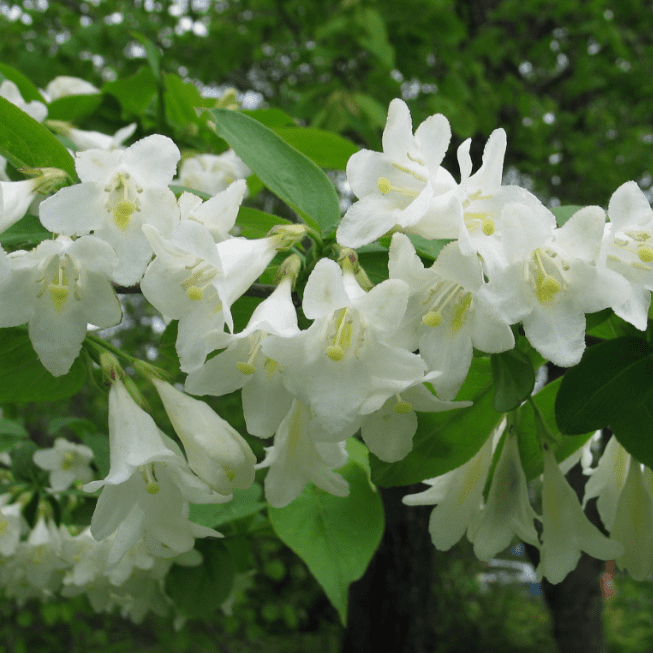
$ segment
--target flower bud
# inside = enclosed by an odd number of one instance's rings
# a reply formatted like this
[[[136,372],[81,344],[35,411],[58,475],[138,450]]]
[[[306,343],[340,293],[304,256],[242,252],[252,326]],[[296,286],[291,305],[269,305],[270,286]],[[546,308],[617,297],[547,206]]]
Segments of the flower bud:
[[[184,447],[190,468],[203,480],[219,493],[226,495],[231,494],[234,488],[247,489],[254,480],[256,458],[246,441],[224,420],[217,415],[205,402],[194,399],[168,384],[153,377],[152,381],[158,391],[171,422]]]

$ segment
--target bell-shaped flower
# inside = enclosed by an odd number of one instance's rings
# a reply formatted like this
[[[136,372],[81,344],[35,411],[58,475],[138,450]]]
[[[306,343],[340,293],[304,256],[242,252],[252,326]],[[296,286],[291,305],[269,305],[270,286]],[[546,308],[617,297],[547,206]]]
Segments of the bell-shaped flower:
[[[142,536],[156,555],[167,556],[192,550],[195,537],[218,536],[217,531],[189,523],[189,503],[222,503],[226,498],[212,491],[210,487],[191,472],[177,445],[160,431],[150,416],[138,407],[121,381],[115,380],[109,394],[110,472],[104,480],[91,482],[83,487],[85,491],[92,492],[102,488],[91,523],[91,532],[98,541],[115,534],[108,562],[116,563]]]
[[[540,519],[530,505],[527,482],[522,466],[517,444],[517,437],[509,427],[505,437],[502,450],[494,471],[487,500],[478,519],[468,533],[469,540],[473,542],[475,555],[482,561],[488,561],[509,546],[515,536],[528,543],[539,547],[539,541],[533,519]]]
[[[261,352],[261,344],[267,336],[292,337],[299,333],[296,311],[292,301],[291,292],[292,278],[286,276],[270,296],[255,308],[247,326],[242,332],[229,336],[230,342],[226,350],[204,363],[202,367],[191,372],[187,377],[185,390],[191,394],[221,396],[242,388],[243,411],[248,432],[259,437],[268,437],[274,434],[283,418],[288,414],[293,398],[283,385],[280,366]]]
[[[193,193],[185,192],[178,198],[182,220],[188,219],[196,221],[204,225],[211,234],[215,242],[221,242],[231,238],[229,232],[234,226],[241,203],[247,192],[247,185],[245,180],[237,180],[224,190],[218,193],[206,202]]]
[[[32,344],[42,363],[54,376],[66,374],[79,353],[89,323],[104,328],[116,325],[121,320],[121,308],[109,279],[115,263],[115,253],[106,243],[92,236],[85,236],[74,241],[62,235],[57,240],[45,241],[33,250],[14,252],[6,257],[10,273],[4,275],[4,282],[0,278],[0,304],[4,308],[0,314],[0,327],[17,326],[28,322],[29,334]]]
[[[438,550],[447,550],[457,543],[464,534],[474,529],[474,521],[479,518],[483,504],[483,492],[492,460],[494,437],[489,437],[483,446],[471,459],[461,466],[433,479],[424,481],[430,488],[420,493],[405,496],[402,500],[405,505],[437,505],[432,512],[429,523],[429,530],[433,543]]]
[[[464,382],[471,364],[474,348],[491,353],[506,351],[514,346],[514,336],[507,322],[486,299],[478,293],[483,284],[483,270],[476,254],[463,255],[455,242],[443,247],[437,259],[430,268],[425,269],[409,239],[404,234],[394,234],[391,244],[389,258],[390,279],[402,279],[409,285],[410,294],[406,313],[398,330],[400,342],[410,349],[418,348],[430,371],[440,371],[441,375],[431,381],[439,397],[446,400],[453,399]]]
[[[395,99],[390,104],[382,141],[384,153],[362,150],[352,155],[347,165],[347,177],[352,190],[359,200],[350,206],[338,227],[337,234],[338,243],[346,247],[356,248],[372,242],[390,230],[395,229],[429,238],[458,236],[456,228],[449,234],[439,235],[442,229],[433,212],[433,198],[455,188],[456,184],[450,173],[440,166],[452,136],[447,118],[440,114],[429,117],[413,133],[410,112],[403,100]]]
[[[617,304],[628,290],[628,283],[618,274],[596,264],[603,234],[604,214],[598,207],[588,207],[577,212],[559,229],[533,221],[533,217],[522,204],[509,204],[504,208],[502,242],[509,266],[493,273],[489,282],[480,289],[479,296],[493,304],[510,324],[522,321],[528,341],[544,357],[559,366],[568,367],[579,363],[585,348],[585,313],[595,312]]]
[[[310,407],[323,428],[334,433],[347,428],[361,412],[370,413],[381,407],[387,399],[422,377],[426,366],[420,357],[391,343],[390,338],[404,313],[407,299],[407,285],[401,280],[386,280],[365,294],[351,271],[342,272],[335,261],[323,259],[317,263],[308,280],[303,299],[304,315],[314,321],[310,328],[292,337],[269,336],[261,343],[264,355],[278,362],[283,370],[283,382],[291,394]]]
[[[624,554],[615,559],[619,567],[628,571],[631,577],[638,581],[646,580],[653,571],[653,498],[645,481],[642,467],[637,460],[629,456],[628,473],[620,496],[615,519],[610,532],[611,538],[624,545]]]
[[[311,482],[323,490],[333,495],[343,497],[349,495],[349,485],[343,477],[331,470],[341,467],[347,462],[348,456],[344,443],[323,443],[315,442],[309,437],[308,427],[313,417],[309,407],[295,399],[290,410],[276,432],[273,446],[266,449],[266,458],[257,468],[269,468],[264,484],[266,501],[272,506],[278,508],[286,506],[301,494],[307,483]]]
[[[238,432],[212,410],[205,402],[194,399],[164,382],[154,378],[152,380],[161,398],[175,431],[183,443],[190,468],[213,489],[224,495],[230,495],[234,488],[247,489],[254,482],[254,468],[256,458],[250,447]]]
[[[607,530],[611,531],[616,517],[619,499],[626,481],[630,456],[614,436],[608,441],[596,468],[592,469],[584,490],[583,509],[591,498],[597,497],[597,508],[602,522]]]
[[[606,537],[590,522],[584,513],[574,491],[564,477],[550,448],[546,446],[543,451],[544,466],[542,492],[542,516],[543,530],[540,562],[536,570],[539,581],[545,576],[553,585],[561,582],[576,566],[582,551],[597,559],[608,560],[619,558],[625,552],[622,544]]]
[[[614,312],[620,317],[641,330],[646,330],[653,285],[653,212],[646,197],[636,182],[630,181],[619,187],[611,197],[608,207],[610,222],[606,224],[601,256],[601,262],[627,279],[630,285],[626,292],[622,293],[620,300],[613,307]]]
[[[146,225],[143,229],[156,254],[155,260],[149,265],[141,284],[141,288],[146,298],[168,318],[179,319],[177,347],[182,370],[188,372],[201,367],[210,351],[228,345],[229,339],[224,330],[225,323],[233,330],[230,307],[262,273],[274,257],[283,237],[276,235],[260,239],[231,238],[216,245],[208,229],[195,220],[183,220],[175,229],[170,239],[166,239],[155,229]]]
[[[138,141],[125,150],[110,151],[93,149],[77,153],[75,165],[81,184],[64,188],[40,204],[40,220],[49,231],[71,235],[93,234],[111,244],[119,259],[112,278],[116,283],[128,286],[137,283],[141,278],[152,256],[152,249],[141,228],[144,224],[153,225],[164,236],[169,236],[179,220],[179,209],[174,195],[168,186],[174,175],[180,155],[178,148],[169,138],[161,135],[152,135]]]
[[[49,480],[51,491],[58,492],[66,490],[77,480],[88,484],[93,478],[93,472],[89,466],[93,458],[93,452],[89,447],[71,442],[63,438],[56,438],[53,448],[41,449],[36,451],[33,456],[34,463],[40,468],[50,472]]]
[[[237,155],[233,150],[228,150],[220,155],[202,154],[186,158],[180,164],[179,179],[180,185],[214,195],[228,188],[234,181],[248,177],[252,172]]]

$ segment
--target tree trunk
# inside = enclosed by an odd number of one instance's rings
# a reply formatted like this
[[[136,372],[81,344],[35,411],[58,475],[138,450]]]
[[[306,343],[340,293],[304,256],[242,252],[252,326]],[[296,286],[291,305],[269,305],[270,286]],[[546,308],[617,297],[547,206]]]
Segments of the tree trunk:
[[[342,653],[378,653],[382,651],[395,651],[403,653],[433,653],[436,649],[435,621],[436,613],[434,592],[435,572],[435,550],[428,531],[428,522],[433,506],[406,507],[401,501],[402,496],[424,489],[421,485],[416,486],[380,489],[385,509],[386,527],[382,541],[364,576],[351,586],[349,596],[348,625],[343,641]]]

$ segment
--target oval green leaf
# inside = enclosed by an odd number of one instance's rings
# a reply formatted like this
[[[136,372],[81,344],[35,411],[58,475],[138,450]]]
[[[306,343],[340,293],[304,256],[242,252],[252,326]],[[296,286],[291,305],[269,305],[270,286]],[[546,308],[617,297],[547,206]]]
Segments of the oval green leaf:
[[[339,613],[342,623],[346,624],[348,593],[349,585],[362,576],[379,544],[384,530],[383,506],[379,493],[372,490],[365,470],[357,463],[351,461],[339,471],[350,484],[350,493],[348,497],[342,498],[331,495],[313,485],[307,486],[299,497],[285,508],[269,508],[269,514],[272,525],[279,538],[300,557],[323,588],[330,601]]]
[[[216,131],[271,191],[301,216],[310,227],[325,234],[332,232],[336,227],[340,219],[340,209],[335,189],[325,173],[307,157],[289,145],[278,135],[254,119],[241,113],[225,109],[210,109],[216,120]]]

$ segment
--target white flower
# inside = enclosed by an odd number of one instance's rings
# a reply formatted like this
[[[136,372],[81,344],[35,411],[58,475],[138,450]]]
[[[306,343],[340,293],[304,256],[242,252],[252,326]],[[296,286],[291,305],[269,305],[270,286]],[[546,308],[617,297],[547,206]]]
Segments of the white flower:
[[[204,154],[198,155],[184,159],[180,166],[179,181],[181,185],[213,195],[224,190],[236,180],[248,177],[252,173],[249,169],[233,150],[228,150],[220,155]]]
[[[362,150],[352,155],[347,165],[347,176],[350,186],[359,200],[351,205],[338,227],[337,238],[340,245],[355,248],[372,242],[393,228],[430,238],[457,237],[457,227],[450,233],[441,234],[441,226],[433,210],[433,198],[455,188],[456,184],[450,173],[440,166],[449,144],[451,132],[447,119],[440,114],[429,117],[419,126],[413,136],[410,112],[404,101],[396,99],[390,103],[386,125],[383,135],[383,153]]]
[[[558,230],[553,225],[534,222],[526,206],[519,204],[510,204],[504,207],[502,241],[509,266],[493,273],[488,284],[480,289],[479,296],[495,306],[511,324],[522,320],[525,333],[532,346],[543,356],[557,365],[567,367],[578,364],[585,349],[585,313],[595,312],[616,304],[629,290],[627,282],[615,272],[596,265],[603,233],[604,217],[602,210],[597,207],[588,207],[577,212]]]
[[[636,182],[630,181],[619,187],[611,197],[608,208],[610,222],[606,224],[603,245],[601,253],[601,262],[625,277],[630,283],[630,287],[620,295],[620,299],[613,307],[614,312],[620,317],[641,330],[646,330],[653,285],[653,212],[646,197]]]
[[[120,129],[112,136],[96,131],[88,131],[82,130],[72,127],[66,129],[65,134],[74,144],[80,150],[96,149],[107,150],[122,149],[123,142],[131,136],[136,131],[137,123],[133,123]]]
[[[539,541],[533,520],[539,518],[530,505],[526,478],[522,466],[517,444],[517,436],[508,428],[500,456],[495,468],[487,500],[479,517],[467,533],[474,546],[474,553],[480,560],[487,561],[491,559],[508,546],[515,535],[524,541],[539,547]]]
[[[311,482],[328,493],[342,497],[349,495],[349,485],[343,477],[331,471],[344,465],[348,458],[344,443],[316,443],[308,436],[308,427],[312,417],[310,409],[298,400],[294,400],[291,408],[277,430],[273,446],[266,449],[266,459],[257,466],[257,469],[270,467],[264,483],[266,499],[271,506],[278,508],[284,507],[300,495],[307,483]]]
[[[112,278],[116,283],[129,286],[138,282],[151,258],[152,250],[140,227],[145,224],[154,225],[162,235],[169,236],[179,220],[179,210],[174,194],[167,187],[173,177],[180,154],[175,144],[166,136],[152,135],[135,143],[125,150],[108,151],[93,149],[76,153],[76,169],[82,183],[62,189],[40,204],[40,220],[49,231],[71,235],[92,233],[110,244],[117,253],[118,262]]]
[[[47,116],[48,112],[46,105],[38,101],[25,102],[16,84],[9,80],[5,80],[0,83],[0,97],[4,98],[29,115],[38,122],[43,122]]]
[[[403,503],[407,505],[437,505],[431,513],[429,528],[432,540],[438,550],[448,550],[467,532],[473,532],[474,521],[478,519],[483,505],[483,492],[491,464],[494,438],[490,436],[475,456],[461,466],[433,479],[423,481],[431,486],[428,490],[403,497]],[[503,426],[498,427],[503,431]]]
[[[58,376],[67,373],[78,354],[89,323],[104,328],[117,324],[121,318],[121,308],[109,279],[115,262],[115,254],[107,244],[90,235],[74,240],[63,236],[53,241],[45,241],[29,252],[19,251],[8,255],[5,260],[10,270],[3,282],[0,277],[0,303],[3,308],[0,318],[0,327],[17,326],[28,322],[29,334],[32,344],[42,363],[53,375]]]
[[[88,81],[72,76],[57,76],[48,83],[45,90],[45,94],[49,103],[62,97],[74,95],[99,94],[101,91]]]
[[[367,293],[359,286],[352,272],[342,272],[335,261],[323,258],[316,265],[307,282],[303,302],[304,314],[314,321],[310,328],[292,337],[269,336],[262,343],[262,353],[280,364],[283,370],[283,382],[290,393],[309,406],[324,429],[334,433],[347,428],[359,414],[367,414],[380,408],[390,396],[401,391],[423,376],[425,365],[419,356],[391,344],[390,338],[404,313],[407,299],[407,285],[399,280],[386,280]]]
[[[241,203],[247,192],[247,186],[245,180],[237,180],[226,189],[218,193],[206,202],[193,193],[185,192],[179,197],[179,203],[182,220],[188,219],[196,221],[204,225],[217,243],[231,238],[229,232],[234,226]]]
[[[603,452],[596,468],[592,470],[584,489],[583,508],[591,498],[598,497],[597,508],[602,521],[607,530],[611,532],[617,513],[617,508],[627,475],[630,456],[613,435],[608,442]]]
[[[234,488],[247,489],[254,482],[254,466],[256,458],[248,444],[237,431],[215,413],[205,402],[194,399],[176,389],[169,384],[155,378],[152,379],[174,428],[184,446],[190,468],[213,489],[224,495],[230,495]]]
[[[166,239],[155,229],[146,225],[143,230],[157,256],[147,269],[140,286],[146,298],[169,319],[180,319],[177,346],[182,370],[189,372],[200,367],[210,352],[229,343],[223,329],[225,324],[234,329],[230,307],[262,273],[275,255],[280,241],[277,236],[254,240],[231,238],[216,245],[209,231],[201,224],[192,220],[183,220],[175,229],[170,239]]]
[[[476,254],[463,255],[455,242],[446,245],[430,268],[425,269],[409,239],[404,234],[394,234],[389,255],[389,277],[404,280],[410,286],[410,295],[405,315],[398,332],[403,345],[410,349],[418,348],[429,369],[442,373],[431,381],[439,397],[446,400],[453,399],[464,382],[471,364],[474,348],[491,353],[506,351],[514,346],[514,337],[509,325],[493,306],[478,293],[483,284],[483,270]]]
[[[7,557],[13,555],[17,548],[19,543],[21,534],[25,526],[22,518],[21,507],[19,503],[7,504],[10,498],[10,494],[0,495],[0,555]]]
[[[624,553],[623,545],[604,536],[586,517],[575,493],[564,477],[558,466],[553,453],[549,447],[543,449],[544,469],[542,492],[542,520],[543,526],[540,562],[536,570],[539,581],[545,576],[553,585],[561,582],[575,567],[583,550],[595,559],[610,560],[618,558]]]
[[[33,456],[34,463],[42,469],[50,471],[50,482],[51,490],[57,492],[65,490],[77,480],[88,484],[93,478],[93,472],[89,465],[93,458],[93,451],[87,446],[70,442],[63,438],[56,438],[53,448],[37,450]]]
[[[615,519],[610,532],[611,538],[624,545],[624,554],[616,559],[617,565],[622,569],[626,569],[632,578],[638,581],[647,579],[653,570],[653,499],[644,478],[642,467],[637,460],[630,456],[630,460],[626,480],[619,498]]]
[[[177,445],[160,431],[150,416],[137,406],[121,381],[115,381],[112,385],[109,395],[110,472],[104,480],[92,482],[84,486],[84,491],[91,492],[104,488],[98,500],[91,523],[91,531],[96,540],[103,540],[116,532],[109,557],[110,564],[116,562],[143,536],[149,549],[157,555],[165,557],[192,550],[195,537],[218,536],[216,531],[188,522],[189,503],[224,503],[225,497],[217,494],[191,472]]]
[[[291,296],[292,277],[285,277],[270,296],[256,307],[246,328],[240,333],[229,336],[231,341],[226,350],[205,363],[202,367],[191,372],[187,378],[185,388],[187,392],[197,395],[207,394],[220,396],[242,388],[243,411],[248,432],[259,437],[269,437],[274,433],[290,408],[293,396],[283,386],[280,366],[261,352],[261,345],[265,338],[271,334],[282,337],[291,337],[299,333],[296,313]]]

